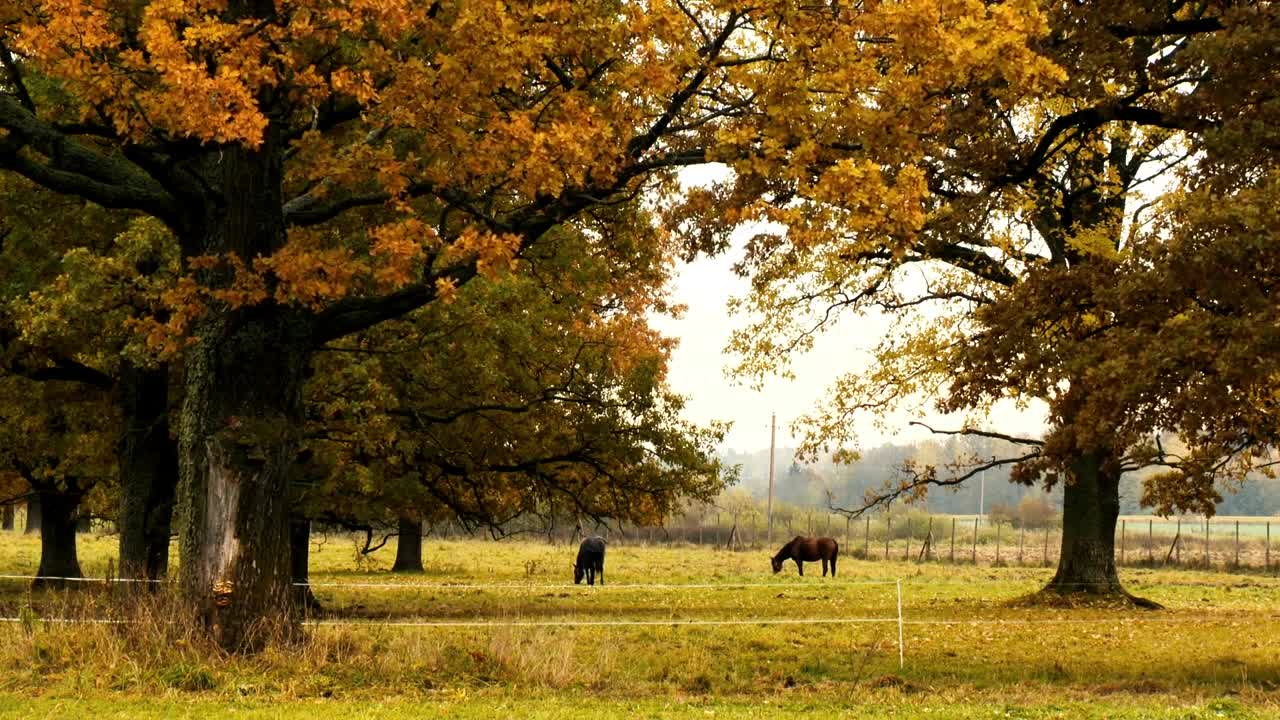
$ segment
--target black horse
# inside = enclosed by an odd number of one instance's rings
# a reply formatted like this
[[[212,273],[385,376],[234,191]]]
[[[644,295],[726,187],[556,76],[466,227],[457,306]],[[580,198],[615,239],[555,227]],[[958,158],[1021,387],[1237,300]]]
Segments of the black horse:
[[[582,540],[574,567],[574,584],[579,584],[585,577],[589,585],[594,585],[597,572],[600,579],[600,584],[604,585],[604,563],[606,542],[602,537],[595,536]]]
[[[836,562],[838,554],[838,544],[833,538],[827,537],[815,538],[798,536],[784,545],[781,549],[772,559],[772,569],[775,574],[781,571],[783,563],[789,558],[796,562],[800,575],[803,576],[803,562],[821,560],[824,578],[827,574],[829,564],[832,577],[836,576]]]

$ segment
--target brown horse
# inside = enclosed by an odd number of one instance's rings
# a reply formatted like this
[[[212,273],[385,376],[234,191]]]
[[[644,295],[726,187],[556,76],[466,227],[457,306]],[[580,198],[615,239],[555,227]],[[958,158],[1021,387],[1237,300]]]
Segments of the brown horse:
[[[803,576],[803,562],[822,560],[823,576],[827,576],[828,564],[833,578],[836,574],[836,562],[838,554],[838,543],[833,538],[827,537],[814,538],[798,536],[784,545],[781,549],[772,559],[772,569],[775,574],[781,571],[783,563],[789,558],[795,561],[801,576]]]

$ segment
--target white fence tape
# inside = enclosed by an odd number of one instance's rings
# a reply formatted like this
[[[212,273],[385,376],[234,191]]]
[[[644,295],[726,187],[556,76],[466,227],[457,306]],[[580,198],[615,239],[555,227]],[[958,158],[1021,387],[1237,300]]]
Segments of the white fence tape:
[[[71,577],[0,574],[0,579],[44,580],[53,581],[80,582],[89,583],[93,582],[138,583],[164,583],[166,580],[155,579],[121,578],[91,577]]]
[[[570,620],[446,621],[344,621],[322,620],[305,621],[304,625],[321,626],[423,627],[427,628],[470,627],[677,627],[722,626],[789,625],[818,624],[885,624],[898,622],[898,617],[884,618],[779,618],[725,619],[609,620]]]

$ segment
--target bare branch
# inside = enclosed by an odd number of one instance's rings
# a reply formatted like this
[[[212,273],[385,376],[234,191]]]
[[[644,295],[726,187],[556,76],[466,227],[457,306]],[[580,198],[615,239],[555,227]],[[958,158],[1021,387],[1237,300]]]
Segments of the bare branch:
[[[908,424],[923,427],[934,434],[953,435],[970,435],[1003,440],[1015,444],[1037,446],[1043,446],[1043,441],[1027,438],[1023,438],[990,431],[968,428],[964,428],[960,430],[938,430],[920,421],[912,421]]]

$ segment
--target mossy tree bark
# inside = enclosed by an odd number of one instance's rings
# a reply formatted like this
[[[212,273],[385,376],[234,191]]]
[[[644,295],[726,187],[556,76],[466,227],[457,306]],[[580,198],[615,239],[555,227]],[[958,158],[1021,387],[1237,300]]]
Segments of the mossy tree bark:
[[[12,531],[15,526],[15,511],[12,504],[5,504],[0,510],[0,529],[7,531]]]
[[[397,552],[392,572],[424,572],[422,557],[422,525],[421,521],[400,517],[398,525]]]

